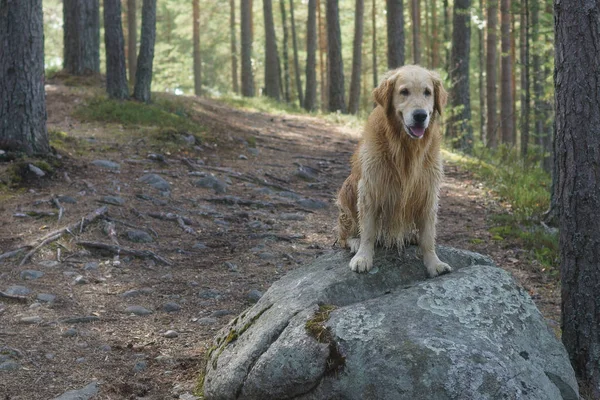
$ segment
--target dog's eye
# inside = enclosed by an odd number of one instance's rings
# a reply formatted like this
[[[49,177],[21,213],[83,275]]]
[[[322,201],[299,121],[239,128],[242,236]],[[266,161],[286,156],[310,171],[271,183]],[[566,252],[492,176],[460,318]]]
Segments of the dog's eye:
[[[430,90],[427,88],[426,90],[425,88],[424,95],[426,96],[430,96],[432,94]]]
[[[404,96],[408,96],[409,94],[409,90],[407,89],[402,89],[400,92],[400,94]]]

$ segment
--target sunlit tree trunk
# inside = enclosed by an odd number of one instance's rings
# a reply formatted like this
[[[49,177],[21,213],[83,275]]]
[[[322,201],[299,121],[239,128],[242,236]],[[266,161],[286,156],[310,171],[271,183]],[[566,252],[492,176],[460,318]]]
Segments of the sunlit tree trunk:
[[[129,92],[127,80],[125,61],[124,44],[121,15],[121,0],[104,0],[104,17],[105,37],[106,59],[106,84],[109,97],[117,99],[125,99],[129,97]]]
[[[278,56],[277,44],[276,41],[271,0],[263,0],[263,9],[265,33],[265,94],[269,97],[278,100],[280,99],[280,80]]]
[[[328,52],[328,73],[329,95],[329,111],[332,112],[340,111],[346,113],[345,96],[342,51],[341,35],[339,17],[339,9],[338,0],[326,0],[327,6],[326,10],[327,24]]]
[[[0,144],[0,149],[21,151],[31,155],[48,153],[50,149],[46,124],[46,108],[44,84],[44,44],[42,0],[30,0],[28,1],[0,1]]]
[[[303,96],[302,86],[298,52],[297,35],[295,26],[294,7],[293,0],[290,0],[290,14],[292,33],[292,38],[294,58],[295,79],[296,81],[297,91],[300,104],[301,106],[304,103]]]
[[[498,5],[497,0],[488,0],[487,5],[487,43],[486,66],[486,85],[487,107],[487,139],[486,143],[488,148],[496,148],[498,143],[497,101],[497,33],[498,11]]]
[[[127,57],[129,77],[129,82],[135,82],[135,75],[137,67],[137,15],[136,0],[127,0],[127,49]],[[70,0],[73,1],[77,0]]]
[[[232,84],[234,93],[239,93],[238,61],[238,54],[236,34],[236,28],[235,5],[235,0],[230,0],[230,26],[231,48],[231,58]]]
[[[285,0],[280,0],[280,7],[282,20],[283,36],[283,47],[282,51],[283,59],[283,88],[284,98],[286,102],[290,103],[290,80],[289,59],[288,50],[289,36],[287,20],[286,15],[285,4]]]
[[[377,54],[377,30],[376,17],[377,15],[376,0],[372,0],[372,58],[373,80],[373,87],[377,87],[378,83],[378,75]]]
[[[321,1],[317,0],[317,18],[318,22],[319,44],[319,59],[321,79],[321,107],[322,111],[327,111],[328,107],[328,97],[329,87],[327,79],[327,70],[325,56],[327,52],[327,36],[325,24],[324,20],[322,16],[321,7]]]
[[[241,54],[242,52],[241,70],[242,95],[246,97],[254,97],[255,93],[254,84],[254,76],[252,68],[252,45],[253,41],[252,28],[252,0],[241,0]]]
[[[413,41],[413,64],[421,64],[421,55],[422,49],[420,43],[420,0],[411,0],[412,29]]]
[[[317,32],[317,12],[317,0],[309,0],[308,3],[307,39],[307,50],[306,73],[306,93],[304,99],[304,108],[309,111],[312,111],[316,109],[316,96],[317,92],[316,69]]]
[[[349,113],[355,114],[358,112],[360,103],[360,85],[362,61],[362,45],[364,25],[363,23],[364,17],[364,0],[356,0],[355,5],[355,17],[353,51],[352,72],[351,77],[348,109]]]
[[[512,66],[510,36],[510,0],[501,0],[501,91],[501,128],[502,142],[510,146],[515,144],[513,133],[513,119],[512,110],[513,104],[512,81]]]
[[[439,31],[437,15],[437,0],[431,0],[431,15],[432,37],[431,39],[432,45],[431,49],[432,53],[432,68],[435,69],[440,67],[440,60],[439,37]]]
[[[193,0],[193,59],[194,81],[194,91],[195,95],[200,96],[202,93],[202,67],[201,62],[200,39],[200,13],[199,0]]]
[[[387,12],[386,11],[387,27],[387,47],[388,69],[395,69],[405,64],[405,44],[404,25],[403,4],[403,0],[386,0]],[[374,85],[377,86],[378,82]]]
[[[64,68],[69,74],[78,75],[82,75],[100,72],[100,56],[99,52],[100,38],[99,0],[63,0],[63,6],[64,36]]]

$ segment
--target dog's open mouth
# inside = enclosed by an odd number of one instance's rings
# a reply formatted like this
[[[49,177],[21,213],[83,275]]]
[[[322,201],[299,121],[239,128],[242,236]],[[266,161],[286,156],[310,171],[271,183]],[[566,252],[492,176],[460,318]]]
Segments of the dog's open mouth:
[[[413,126],[411,127],[407,127],[407,131],[411,137],[416,138],[422,138],[425,132],[426,128],[424,127]]]

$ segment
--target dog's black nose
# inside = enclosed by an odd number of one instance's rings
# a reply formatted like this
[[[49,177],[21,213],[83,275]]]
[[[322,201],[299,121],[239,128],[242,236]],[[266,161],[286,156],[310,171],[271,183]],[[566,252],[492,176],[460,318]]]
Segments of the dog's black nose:
[[[413,112],[413,118],[415,122],[419,123],[423,123],[427,119],[428,113],[426,112],[427,111],[422,109],[418,109]]]

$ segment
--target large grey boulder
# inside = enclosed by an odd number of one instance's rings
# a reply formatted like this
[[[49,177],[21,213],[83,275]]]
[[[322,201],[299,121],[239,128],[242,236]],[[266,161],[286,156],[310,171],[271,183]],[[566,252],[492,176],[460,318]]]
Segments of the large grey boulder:
[[[515,283],[508,273],[494,266],[490,259],[475,253],[440,247],[437,255],[456,269],[452,273],[427,280],[425,269],[413,246],[399,255],[393,251],[378,250],[375,261],[378,271],[373,274],[357,274],[349,270],[350,253],[343,251],[321,257],[309,266],[297,269],[274,284],[254,306],[236,318],[218,335],[209,351],[203,386],[205,399],[311,399],[438,400],[527,399],[531,400],[578,399],[577,383],[564,348],[549,329],[527,293]]]

